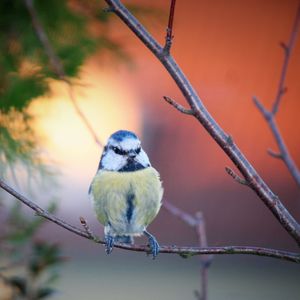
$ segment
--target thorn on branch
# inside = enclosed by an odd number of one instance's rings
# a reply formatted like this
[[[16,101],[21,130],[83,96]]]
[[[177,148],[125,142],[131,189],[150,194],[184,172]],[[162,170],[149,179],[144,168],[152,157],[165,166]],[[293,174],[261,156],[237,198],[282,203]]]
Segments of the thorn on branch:
[[[231,176],[234,180],[243,185],[249,185],[246,179],[244,179],[237,175],[231,168],[227,167],[225,167],[226,172]]]
[[[268,148],[267,153],[274,158],[279,159],[283,159],[283,155],[280,153],[276,152],[271,149],[269,149]]]
[[[185,108],[181,105],[175,101],[170,98],[166,96],[163,96],[164,100],[170,104],[175,108],[182,113],[189,115],[194,115],[194,111],[191,109],[187,109]]]

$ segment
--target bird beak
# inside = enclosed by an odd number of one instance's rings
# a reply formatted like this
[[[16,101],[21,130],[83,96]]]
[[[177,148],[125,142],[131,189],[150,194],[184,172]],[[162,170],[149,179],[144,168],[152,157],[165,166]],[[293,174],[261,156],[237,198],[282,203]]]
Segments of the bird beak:
[[[128,152],[128,156],[130,159],[134,159],[136,156],[137,155],[135,151],[132,150]]]

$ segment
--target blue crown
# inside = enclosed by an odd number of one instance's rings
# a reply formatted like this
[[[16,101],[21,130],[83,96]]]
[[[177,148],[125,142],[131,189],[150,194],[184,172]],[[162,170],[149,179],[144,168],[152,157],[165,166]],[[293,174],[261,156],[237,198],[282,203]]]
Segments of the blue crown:
[[[125,130],[120,130],[112,134],[110,138],[111,138],[119,142],[123,141],[124,139],[129,138],[138,139],[138,138],[133,132]]]

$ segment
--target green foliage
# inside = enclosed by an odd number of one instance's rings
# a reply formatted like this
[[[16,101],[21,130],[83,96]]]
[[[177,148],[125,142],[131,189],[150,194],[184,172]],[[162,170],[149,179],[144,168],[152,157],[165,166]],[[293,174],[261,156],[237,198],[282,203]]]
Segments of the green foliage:
[[[0,260],[8,262],[8,267],[0,267],[0,278],[5,278],[6,283],[15,288],[17,295],[17,299],[43,299],[51,296],[56,292],[52,286],[59,277],[57,270],[66,259],[62,257],[60,245],[52,244],[44,240],[36,240],[35,237],[37,233],[43,225],[46,220],[40,217],[34,218],[25,216],[20,202],[16,202],[14,206],[8,209],[7,216],[5,221],[4,236],[0,236],[0,240],[5,241],[5,244],[0,244]],[[53,213],[56,209],[55,203],[51,203],[47,210]],[[14,266],[19,267],[14,272]],[[7,247],[10,251],[4,251]],[[6,275],[7,270],[10,275]],[[19,270],[22,266],[22,271]]]
[[[16,164],[23,165],[29,170],[36,168],[43,173],[47,171],[39,153],[34,132],[31,127],[30,117],[26,110],[33,99],[46,93],[49,89],[49,78],[59,78],[49,63],[49,59],[34,29],[32,20],[23,0],[1,0],[0,5],[0,176],[7,175],[8,171],[15,173]],[[71,10],[66,1],[53,0],[51,1],[34,1],[35,8],[42,25],[58,58],[62,63],[66,76],[76,76],[85,58],[97,48],[97,41],[91,37],[87,30],[87,18]]]

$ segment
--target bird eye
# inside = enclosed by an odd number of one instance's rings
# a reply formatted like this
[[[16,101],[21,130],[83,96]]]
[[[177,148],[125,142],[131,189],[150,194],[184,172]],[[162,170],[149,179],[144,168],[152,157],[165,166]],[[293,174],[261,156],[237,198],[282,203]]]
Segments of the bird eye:
[[[135,151],[138,155],[141,151],[141,147],[140,147],[136,149]]]
[[[112,149],[116,154],[121,155],[125,155],[126,153],[126,151],[122,150],[117,147],[112,147]]]

